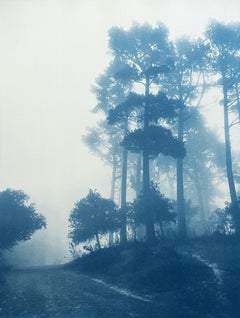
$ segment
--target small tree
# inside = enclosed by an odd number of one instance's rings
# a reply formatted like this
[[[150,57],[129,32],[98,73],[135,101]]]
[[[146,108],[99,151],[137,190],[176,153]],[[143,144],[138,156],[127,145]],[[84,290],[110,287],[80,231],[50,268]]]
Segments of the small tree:
[[[163,194],[161,194],[157,186],[152,184],[147,198],[141,194],[139,196],[133,203],[133,209],[135,213],[135,217],[136,223],[146,224],[148,215],[150,214],[155,224],[159,224],[163,236],[164,234],[164,224],[176,221],[176,214],[174,211],[174,206],[170,199],[166,198]],[[147,210],[147,215],[146,213]]]
[[[19,243],[19,242],[29,240],[34,232],[43,228],[46,228],[46,222],[44,217],[40,214],[36,213],[34,204],[28,204],[29,197],[22,191],[7,189],[7,190],[0,192],[0,249],[7,249],[11,248]]]
[[[235,230],[233,220],[233,214],[235,210],[231,204],[232,203],[226,202],[225,203],[225,207],[216,209],[212,215],[211,219],[210,219],[212,226],[213,233],[218,233],[224,235],[230,235],[234,234]]]
[[[94,190],[90,190],[87,196],[75,204],[75,206],[70,214],[69,220],[71,229],[69,233],[69,236],[75,245],[86,241],[95,238],[99,249],[101,248],[99,236],[101,234],[106,234],[108,231],[117,229],[119,226],[119,217],[118,210],[114,202],[110,199],[102,198],[100,194]]]

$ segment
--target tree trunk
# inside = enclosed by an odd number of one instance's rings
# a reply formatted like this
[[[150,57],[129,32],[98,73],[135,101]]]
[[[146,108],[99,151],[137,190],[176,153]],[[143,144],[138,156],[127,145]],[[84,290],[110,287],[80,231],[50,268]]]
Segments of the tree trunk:
[[[115,200],[115,196],[116,180],[117,165],[117,161],[115,153],[113,155],[112,175],[111,182],[111,195],[110,197],[113,202]]]
[[[141,154],[138,154],[137,164],[136,171],[136,183],[135,187],[136,197],[138,197],[140,193],[141,189],[141,180],[142,164],[142,159]]]
[[[168,169],[167,175],[167,179],[169,191],[169,196],[170,198],[174,198],[176,193],[175,191],[175,187],[173,187],[173,186],[170,173],[169,174],[169,170]]]
[[[161,236],[164,237],[164,233],[163,226],[162,222],[159,222],[159,224],[161,232]]]
[[[183,159],[181,158],[177,158],[177,207],[178,229],[178,235],[180,239],[185,239],[187,236],[187,230],[185,214],[184,192],[183,168]],[[183,103],[180,107],[179,111],[178,120],[178,138],[180,142],[183,142],[184,119],[184,108]]]
[[[238,83],[234,84],[236,85],[236,91],[237,105],[238,117],[240,123],[240,98],[239,94]]]
[[[233,214],[233,220],[235,227],[236,232],[239,236],[240,232],[240,216],[237,198],[233,174],[232,162],[231,145],[230,139],[229,124],[228,107],[227,86],[226,80],[223,76],[223,83],[224,107],[224,132],[225,140],[226,162],[227,176],[228,182],[230,195]]]
[[[201,221],[203,225],[205,230],[207,231],[207,219],[205,206],[204,201],[204,197],[202,188],[199,176],[199,171],[197,163],[194,157],[192,160],[192,164],[194,177],[194,181],[196,189],[197,196],[200,209],[200,213]]]
[[[148,146],[146,138],[145,138],[143,150],[143,196],[145,201],[147,202],[150,189],[150,181],[149,160],[149,153]],[[154,222],[153,218],[152,211],[144,211],[147,215],[146,228],[146,236],[148,241],[154,241],[155,239],[155,235]],[[149,104],[148,100],[149,94],[149,85],[150,87],[149,79],[150,78],[146,77],[145,96],[146,99],[144,111],[144,131],[145,135],[148,130],[149,126]]]
[[[95,237],[96,235],[96,240],[98,248],[99,249],[101,249],[101,246],[98,233],[96,233]]]
[[[120,238],[121,244],[125,244],[127,241],[127,217],[126,212],[127,205],[126,201],[127,181],[127,168],[128,156],[128,152],[126,148],[124,146],[122,156],[122,169],[121,188],[121,221]]]
[[[111,189],[111,200],[114,201],[115,195],[116,179],[117,163],[116,157],[115,150],[113,150],[113,159],[112,172]],[[113,236],[113,232],[110,231],[109,234],[109,246],[113,246],[114,242]]]

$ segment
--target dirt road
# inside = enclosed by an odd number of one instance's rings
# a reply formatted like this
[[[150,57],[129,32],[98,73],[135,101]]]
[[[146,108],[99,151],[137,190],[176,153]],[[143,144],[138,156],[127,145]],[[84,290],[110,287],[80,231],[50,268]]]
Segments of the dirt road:
[[[123,290],[119,290],[112,286],[104,284],[100,281],[91,279],[90,277],[65,270],[62,268],[43,268],[39,269],[9,272],[6,277],[6,281],[2,287],[2,299],[0,309],[0,317],[24,317],[28,318],[45,317],[58,317],[69,318],[73,317],[86,318],[103,318],[112,317],[116,318],[135,317],[144,317],[148,318],[155,317],[159,317],[164,318],[168,316],[164,314],[163,309],[159,303],[149,299],[142,295],[132,295],[127,293]]]

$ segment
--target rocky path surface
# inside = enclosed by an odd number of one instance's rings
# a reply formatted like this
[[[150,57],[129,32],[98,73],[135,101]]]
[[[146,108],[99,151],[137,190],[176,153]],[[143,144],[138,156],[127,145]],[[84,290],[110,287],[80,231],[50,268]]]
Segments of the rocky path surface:
[[[121,289],[114,288],[97,280],[93,280],[87,276],[78,274],[71,271],[64,270],[63,268],[42,268],[40,269],[15,271],[8,273],[4,285],[2,285],[2,293],[1,297],[5,297],[1,300],[0,317],[24,317],[28,318],[47,317],[59,317],[68,318],[75,317],[84,318],[131,317],[167,317],[162,310],[161,305],[147,298],[143,295],[137,295],[125,292]]]

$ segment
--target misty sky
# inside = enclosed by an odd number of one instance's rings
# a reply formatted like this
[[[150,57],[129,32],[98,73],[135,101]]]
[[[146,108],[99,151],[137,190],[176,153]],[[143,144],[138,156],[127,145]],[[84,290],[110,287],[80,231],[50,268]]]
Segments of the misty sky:
[[[200,1],[188,0],[64,0],[0,0],[0,133],[0,189],[12,188],[24,190],[36,204],[37,209],[46,216],[52,235],[53,241],[65,240],[67,229],[67,219],[74,202],[86,195],[89,188],[95,188],[105,196],[110,195],[110,170],[97,158],[93,157],[82,143],[81,139],[88,126],[94,125],[97,117],[89,111],[95,106],[96,101],[90,89],[98,75],[104,71],[109,59],[107,53],[108,29],[112,26],[130,27],[133,21],[155,23],[160,20],[169,27],[171,38],[183,35],[197,36],[202,33],[210,17],[223,21],[240,21],[240,2],[236,0],[204,0]]]

